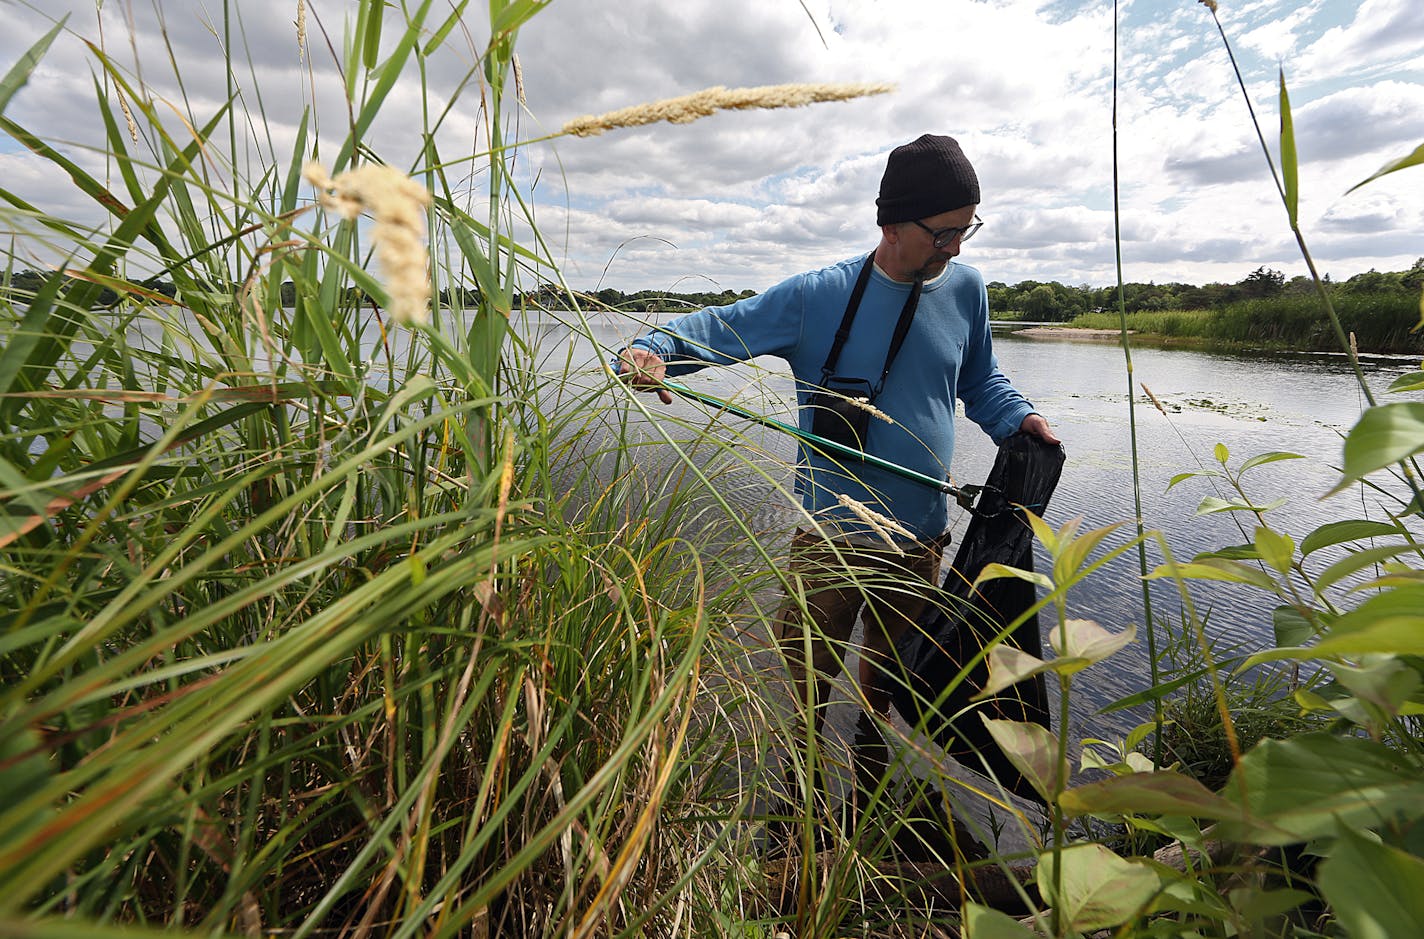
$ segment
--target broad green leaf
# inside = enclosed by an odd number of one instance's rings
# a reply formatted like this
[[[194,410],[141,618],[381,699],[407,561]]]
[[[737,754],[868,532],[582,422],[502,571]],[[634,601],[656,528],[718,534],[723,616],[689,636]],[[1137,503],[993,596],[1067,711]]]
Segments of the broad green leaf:
[[[1069,619],[1051,629],[1049,637],[1050,644],[1057,655],[1068,661],[1054,670],[1071,675],[1092,664],[1102,661],[1132,642],[1136,634],[1136,624],[1130,624],[1122,632],[1112,633],[1091,620]]]
[[[1059,546],[1054,555],[1054,578],[1058,584],[1069,584],[1079,577],[1091,553],[1110,535],[1122,526],[1117,523],[1072,536],[1065,536],[1065,532],[1060,532]]]
[[[1298,459],[1304,459],[1302,455],[1291,452],[1279,451],[1260,454],[1245,461],[1241,466],[1238,472],[1238,476],[1258,466],[1280,461]]]
[[[1279,647],[1300,647],[1315,635],[1316,629],[1307,617],[1294,607],[1287,605],[1280,605],[1273,610],[1272,617],[1275,645]]]
[[[1001,911],[979,905],[971,901],[966,901],[963,911],[963,934],[966,939],[1040,939],[1040,934]]]
[[[1019,682],[1034,675],[1054,669],[1054,665],[1030,654],[1011,646],[1001,643],[992,647],[987,656],[989,677],[983,688],[974,696],[976,700],[993,696]]]
[[[1017,578],[1034,584],[1047,591],[1052,592],[1054,588],[1053,582],[1047,575],[1037,572],[1027,571],[997,563],[991,563],[984,566],[974,583],[975,587],[987,581],[1005,578]]]
[[[1387,939],[1418,935],[1424,920],[1424,859],[1376,841],[1340,823],[1336,832],[1338,838],[1329,857],[1320,864],[1317,882],[1330,907],[1353,939]]]
[[[1209,496],[1204,498],[1196,510],[1198,516],[1227,512],[1239,511],[1256,512],[1264,513],[1280,507],[1289,501],[1283,498],[1261,505],[1256,504],[1242,500],[1224,500],[1218,497]]]
[[[1424,390],[1424,371],[1417,371],[1400,376],[1386,389],[1387,392],[1396,393],[1400,392]]]
[[[1169,490],[1178,484],[1188,479],[1201,477],[1220,478],[1221,474],[1212,470],[1211,472],[1185,472],[1177,474],[1171,478],[1165,490]]]
[[[1332,833],[1337,820],[1350,826],[1379,826],[1394,817],[1417,818],[1424,814],[1424,775],[1417,760],[1367,739],[1314,733],[1283,740],[1266,739],[1244,755],[1221,792],[1225,798],[1245,810],[1241,820],[1223,819],[1216,831],[1222,838],[1274,845],[1304,841]]]
[[[1280,152],[1283,181],[1283,193],[1291,228],[1295,229],[1298,224],[1298,161],[1290,103],[1282,66],[1279,70],[1280,133]]]
[[[1293,889],[1266,890],[1257,885],[1233,889],[1228,894],[1233,907],[1249,922],[1258,924],[1280,916],[1298,907],[1306,901],[1313,899],[1314,895],[1308,891]]]
[[[996,743],[1013,764],[1044,798],[1052,802],[1058,773],[1058,742],[1049,729],[1039,724],[988,718],[981,714],[980,717]]]
[[[1130,860],[1119,856],[1100,844],[1089,842],[1070,846],[1058,853],[1048,852],[1041,854],[1035,876],[1041,892],[1054,906],[1070,931],[1090,931],[1112,928],[1144,913],[1163,885],[1158,875],[1146,862]],[[1059,862],[1062,866],[1061,875],[1055,875]]]
[[[1424,164],[1424,144],[1422,144],[1410,154],[1393,161],[1387,163],[1369,177],[1347,190],[1347,194],[1364,185],[1386,175],[1411,166]]]
[[[1376,565],[1402,554],[1412,554],[1420,551],[1418,547],[1407,544],[1396,544],[1360,550],[1348,554],[1328,567],[1315,578],[1316,588],[1322,590],[1334,585],[1366,568]]]
[[[1147,579],[1162,579],[1177,576],[1188,579],[1212,580],[1245,584],[1273,591],[1276,586],[1269,576],[1258,568],[1239,562],[1226,559],[1207,558],[1201,561],[1185,564],[1160,566],[1147,575]]]
[[[1323,548],[1339,544],[1371,538],[1401,534],[1401,528],[1396,524],[1370,520],[1347,520],[1325,524],[1313,531],[1302,540],[1300,548],[1303,558]]]
[[[1333,489],[1331,494],[1337,493],[1365,475],[1398,462],[1424,450],[1424,403],[1407,402],[1382,405],[1367,409],[1347,435],[1344,446],[1343,480]]]
[[[1284,574],[1290,571],[1294,555],[1294,542],[1289,536],[1260,525],[1255,532],[1255,546],[1263,561],[1280,573]]]
[[[1048,523],[1035,513],[1026,511],[1025,515],[1034,533],[1035,538],[1046,548],[1051,556],[1057,554],[1059,539],[1057,534]]]
[[[1327,662],[1327,666],[1338,682],[1357,698],[1369,704],[1390,717],[1396,716],[1421,686],[1421,675],[1395,656],[1371,657],[1359,666]]]
[[[1058,804],[1071,815],[1134,815],[1138,814],[1186,816],[1211,819],[1239,818],[1242,812],[1239,807],[1208,789],[1195,779],[1173,771],[1160,771],[1105,780],[1071,788],[1059,795]]]
[[[1216,460],[1223,465],[1228,462],[1230,454],[1228,447],[1224,443],[1218,442],[1214,448],[1214,455]]]

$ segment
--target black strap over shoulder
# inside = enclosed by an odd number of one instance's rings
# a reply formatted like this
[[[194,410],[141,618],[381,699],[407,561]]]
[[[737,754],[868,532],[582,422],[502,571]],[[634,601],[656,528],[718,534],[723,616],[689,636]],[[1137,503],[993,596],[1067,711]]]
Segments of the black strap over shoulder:
[[[844,345],[847,340],[874,266],[874,252],[870,253],[862,265],[842,319],[824,364],[822,372],[822,386],[826,384],[834,372]],[[904,342],[912,323],[922,289],[923,282],[918,277],[914,282],[902,310],[892,337],[883,369],[874,391],[875,396],[882,390],[889,371]]]

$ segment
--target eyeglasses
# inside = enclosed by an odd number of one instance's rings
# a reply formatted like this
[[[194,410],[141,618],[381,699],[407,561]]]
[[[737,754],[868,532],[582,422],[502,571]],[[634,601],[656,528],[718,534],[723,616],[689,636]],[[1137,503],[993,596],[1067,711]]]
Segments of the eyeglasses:
[[[970,225],[962,227],[946,227],[938,230],[932,229],[919,220],[913,220],[915,224],[932,236],[934,248],[944,248],[957,238],[963,241],[967,241],[982,227],[983,223],[976,214],[973,221]]]

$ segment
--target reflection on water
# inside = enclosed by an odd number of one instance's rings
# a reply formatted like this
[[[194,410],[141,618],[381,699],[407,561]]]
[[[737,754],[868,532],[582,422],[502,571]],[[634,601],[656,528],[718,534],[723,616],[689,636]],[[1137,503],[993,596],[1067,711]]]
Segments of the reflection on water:
[[[1218,470],[1213,451],[1218,442],[1229,448],[1233,468],[1249,456],[1286,450],[1309,458],[1261,465],[1246,476],[1247,495],[1259,505],[1286,496],[1291,501],[1270,513],[1271,524],[1297,541],[1324,522],[1383,513],[1358,495],[1321,499],[1339,477],[1329,467],[1340,459],[1341,439],[1365,405],[1353,374],[1342,357],[1220,354],[1144,348],[1133,350],[1136,418],[1143,520],[1148,529],[1160,531],[1179,561],[1213,548],[1251,542],[1256,519],[1240,512],[1197,517],[1195,511],[1205,496],[1237,497],[1222,481],[1195,477],[1168,488],[1176,474]],[[1067,462],[1047,519],[1056,527],[1080,517],[1084,528],[1123,524],[1107,544],[1124,545],[1134,533],[1134,502],[1126,367],[1117,343],[1034,339],[1004,335],[995,339],[1002,369],[1053,423],[1067,450]],[[1218,642],[1253,649],[1270,644],[1272,601],[1257,592],[1223,584],[1195,582],[1191,596]],[[1068,615],[1097,621],[1112,629],[1144,623],[1144,600],[1135,548],[1071,592]],[[782,419],[791,417],[792,385],[780,360],[770,359],[743,366],[705,370],[685,379],[688,384]],[[1080,676],[1083,694],[1075,716],[1082,729],[1102,731],[1132,720],[1094,716],[1096,707],[1146,686],[1147,656],[1144,641],[1110,667],[1098,667]],[[752,473],[729,496],[758,530],[773,530],[785,517],[784,501],[773,496],[773,486],[790,481],[783,465],[781,479],[765,480]],[[961,415],[953,477],[960,482],[982,481],[994,459],[993,443]],[[545,354],[562,363],[573,345],[575,361],[593,357],[590,339],[545,320],[536,331]],[[790,440],[730,418],[713,430],[789,461],[794,450]],[[1152,589],[1153,618],[1159,623],[1180,623],[1182,604],[1174,585],[1158,583]],[[1394,377],[1417,368],[1414,360],[1376,359],[1363,364],[1373,389],[1382,390]],[[596,324],[591,334],[602,348],[617,348],[640,330],[635,324]],[[667,408],[648,397],[649,408],[661,416],[706,420],[706,411],[680,400]],[[1312,569],[1322,569],[1332,558],[1311,556]],[[1155,543],[1148,552],[1150,567],[1162,560]],[[1142,394],[1141,386],[1150,389],[1161,411]]]

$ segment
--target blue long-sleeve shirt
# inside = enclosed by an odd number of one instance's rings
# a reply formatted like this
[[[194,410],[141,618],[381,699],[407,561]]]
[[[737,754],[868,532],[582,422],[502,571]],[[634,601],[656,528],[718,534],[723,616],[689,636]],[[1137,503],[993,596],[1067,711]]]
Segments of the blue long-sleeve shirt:
[[[940,480],[947,477],[954,449],[956,397],[964,402],[966,414],[998,443],[1010,436],[1034,409],[1001,372],[992,350],[986,289],[980,273],[972,267],[952,262],[940,276],[924,284],[911,328],[874,405],[894,422],[871,418],[866,452]],[[667,376],[674,377],[706,367],[773,355],[787,360],[796,380],[800,427],[809,433],[813,416],[807,400],[822,381],[822,369],[863,261],[863,256],[790,278],[756,297],[674,318],[631,344],[656,354],[667,363]],[[799,452],[796,488],[808,513],[835,532],[852,537],[868,537],[873,530],[837,497],[843,495],[899,523],[922,540],[939,537],[948,527],[948,497],[929,487],[871,465],[822,457],[803,444]],[[834,374],[865,379],[873,386],[880,378],[893,332],[911,286],[891,279],[876,267],[872,274]]]

